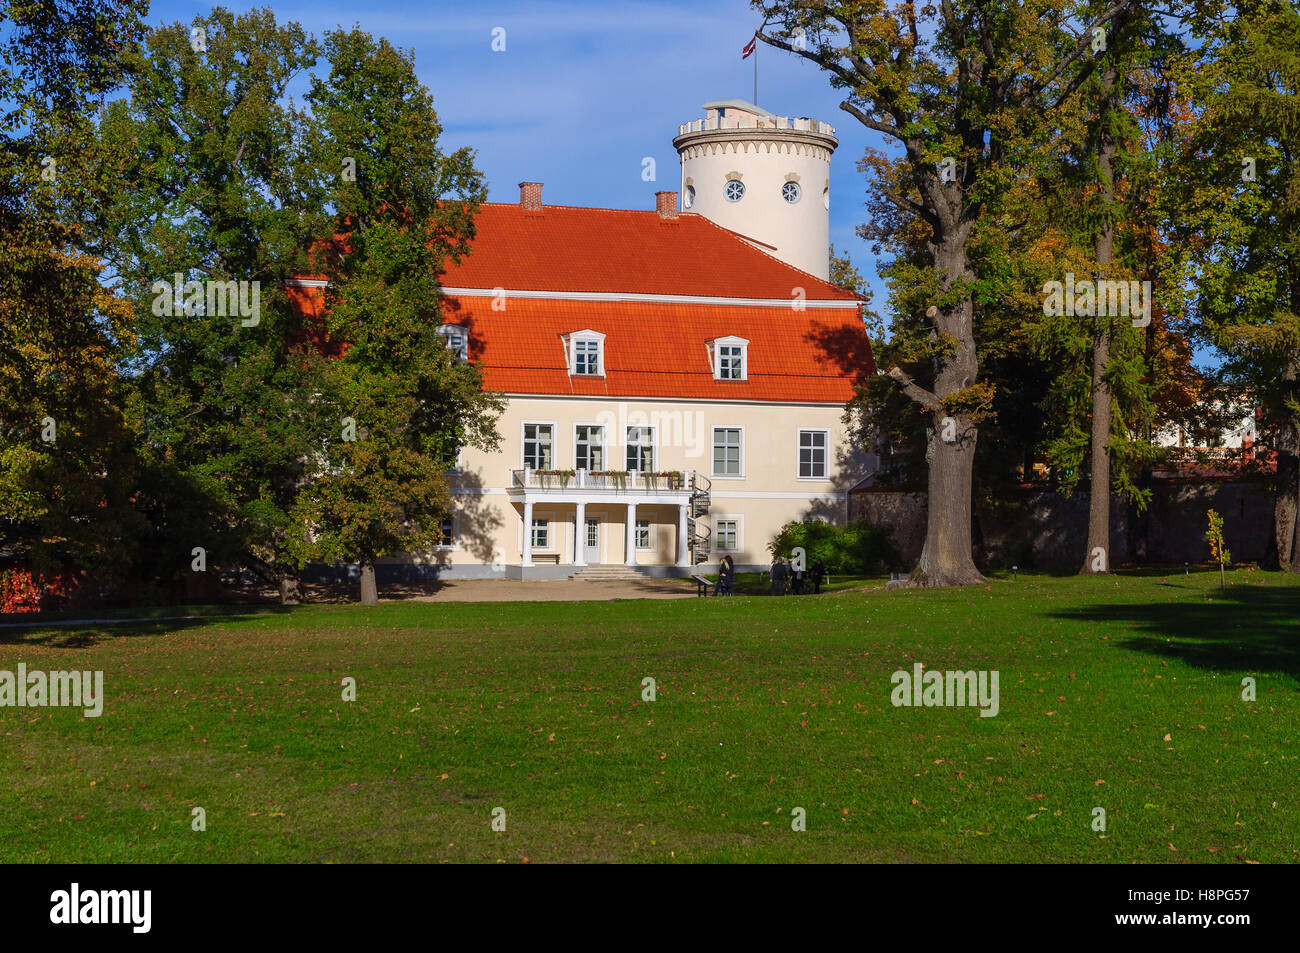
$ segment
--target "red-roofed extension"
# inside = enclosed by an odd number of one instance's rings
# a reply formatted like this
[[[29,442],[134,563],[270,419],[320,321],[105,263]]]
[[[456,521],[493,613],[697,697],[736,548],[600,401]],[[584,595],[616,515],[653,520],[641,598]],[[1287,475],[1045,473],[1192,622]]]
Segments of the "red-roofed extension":
[[[482,366],[488,388],[516,395],[722,400],[843,404],[853,396],[853,383],[876,370],[859,312],[864,298],[784,263],[743,238],[694,213],[676,213],[676,193],[661,193],[656,212],[541,205],[539,183],[534,188],[520,205],[484,203],[476,219],[476,236],[461,263],[449,263],[441,282],[444,289],[443,322],[465,327],[469,333],[469,358]],[[604,335],[599,375],[572,374],[564,337],[583,329]],[[744,380],[716,380],[709,343],[722,337],[747,340]],[[315,293],[305,287],[304,308],[316,308]]]

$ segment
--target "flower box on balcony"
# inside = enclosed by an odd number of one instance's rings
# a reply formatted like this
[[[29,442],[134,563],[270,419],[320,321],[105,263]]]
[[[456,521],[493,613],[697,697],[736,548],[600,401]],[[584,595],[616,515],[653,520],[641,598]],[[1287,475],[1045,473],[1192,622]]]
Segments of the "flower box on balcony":
[[[594,477],[604,478],[608,480],[620,489],[627,489],[629,472],[625,470],[620,471],[608,470],[604,471],[594,471],[591,475]]]
[[[576,471],[571,469],[566,470],[554,469],[532,471],[538,479],[542,487],[546,488],[550,486],[552,480],[556,480],[561,488],[567,488],[568,484],[576,475]]]

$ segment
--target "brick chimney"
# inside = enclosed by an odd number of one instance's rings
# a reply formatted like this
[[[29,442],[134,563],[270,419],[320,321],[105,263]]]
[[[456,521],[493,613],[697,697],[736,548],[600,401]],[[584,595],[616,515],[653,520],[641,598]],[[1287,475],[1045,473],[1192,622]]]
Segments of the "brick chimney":
[[[674,219],[678,217],[678,191],[657,191],[656,196],[656,211],[661,219]]]
[[[520,182],[519,186],[520,190],[520,204],[524,209],[532,211],[540,211],[542,207],[541,196],[543,183],[537,182]]]

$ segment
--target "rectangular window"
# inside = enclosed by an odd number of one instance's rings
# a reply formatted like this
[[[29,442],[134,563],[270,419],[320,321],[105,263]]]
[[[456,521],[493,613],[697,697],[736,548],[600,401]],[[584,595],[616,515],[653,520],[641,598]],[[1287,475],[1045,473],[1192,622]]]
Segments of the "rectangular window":
[[[715,522],[714,550],[721,552],[733,552],[738,551],[738,521],[733,519],[720,519]]]
[[[532,524],[531,533],[531,544],[533,549],[546,549],[549,545],[549,521],[545,519],[534,519]]]
[[[441,547],[448,548],[454,547],[455,543],[454,526],[454,517],[446,517],[440,521],[439,527],[441,539],[438,545]]]
[[[626,454],[626,469],[644,472],[653,471],[654,464],[653,430],[649,427],[627,427]]]
[[[813,430],[799,430],[798,473],[799,478],[825,479],[827,475],[827,431]]]
[[[600,375],[600,342],[593,340],[576,340],[574,344],[574,374],[579,375]]]
[[[713,476],[738,477],[742,475],[741,456],[741,428],[713,428]]]
[[[719,346],[719,379],[728,380],[739,380],[744,378],[743,367],[744,351],[741,346],[733,345]]]
[[[468,361],[468,333],[465,328],[454,325],[440,325],[436,332],[443,337],[446,344],[456,355],[462,361]]]
[[[553,426],[548,424],[524,424],[523,462],[524,468],[537,469],[552,469]]]
[[[576,429],[575,458],[575,468],[591,471],[599,471],[604,469],[604,438],[602,426],[578,425]]]
[[[651,525],[649,520],[638,519],[636,522],[635,537],[636,548],[640,550],[648,550],[653,548],[651,530]]]

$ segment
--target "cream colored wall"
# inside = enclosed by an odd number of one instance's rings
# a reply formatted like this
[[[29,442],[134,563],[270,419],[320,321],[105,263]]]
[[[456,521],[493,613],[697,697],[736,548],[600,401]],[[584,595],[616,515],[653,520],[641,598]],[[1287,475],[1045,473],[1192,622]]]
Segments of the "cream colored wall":
[[[462,512],[458,523],[459,545],[443,557],[454,563],[485,563],[485,544],[500,552],[505,565],[519,565],[522,512],[506,495],[511,469],[522,469],[522,426],[524,422],[555,423],[554,468],[575,468],[575,424],[603,424],[606,429],[606,470],[626,469],[625,448],[612,437],[623,434],[627,426],[651,426],[657,428],[657,470],[697,470],[713,481],[709,525],[720,515],[734,514],[741,519],[741,550],[732,556],[739,564],[770,562],[767,543],[785,521],[818,513],[840,523],[846,516],[846,491],[866,474],[870,459],[854,455],[841,419],[841,406],[613,400],[519,397],[510,399],[497,427],[502,437],[500,451],[490,454],[471,449],[464,453],[457,497]],[[638,518],[651,518],[657,552],[637,552],[641,565],[674,565],[676,555],[677,507],[640,505]],[[801,428],[829,431],[828,480],[806,480],[797,478],[797,433]],[[712,475],[712,428],[737,426],[743,430],[742,477],[736,479]],[[603,515],[603,560],[608,563],[624,561],[625,508],[621,503],[588,503],[588,515]],[[572,559],[573,515],[572,505],[550,506],[539,496],[533,510],[536,518],[551,517],[552,545],[534,552],[559,552],[562,565]]]

